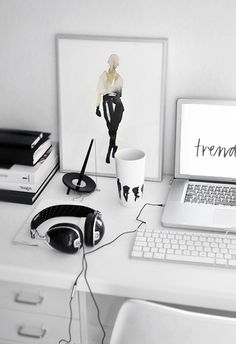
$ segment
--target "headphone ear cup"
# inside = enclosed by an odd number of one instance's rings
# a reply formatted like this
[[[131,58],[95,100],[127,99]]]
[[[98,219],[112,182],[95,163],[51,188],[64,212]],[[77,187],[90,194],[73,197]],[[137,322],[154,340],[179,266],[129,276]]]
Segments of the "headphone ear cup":
[[[46,237],[48,244],[55,249],[56,249],[65,253],[75,253],[79,250],[78,249],[82,247],[83,243],[83,235],[81,230],[77,225],[70,223],[58,223],[49,228],[47,232]]]
[[[84,229],[85,227],[84,236],[85,244],[88,246],[93,246],[99,243],[101,240],[104,234],[105,228],[104,224],[101,218],[101,214],[98,212],[94,212],[96,213],[91,213],[86,217],[85,224]]]

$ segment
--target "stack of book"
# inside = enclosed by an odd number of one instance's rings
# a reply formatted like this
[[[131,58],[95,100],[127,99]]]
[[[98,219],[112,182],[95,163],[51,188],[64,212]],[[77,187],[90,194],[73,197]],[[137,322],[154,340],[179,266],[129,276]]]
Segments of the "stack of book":
[[[0,129],[0,200],[28,204],[33,204],[53,176],[57,170],[59,165],[58,150],[58,143],[50,141],[50,133],[24,130]]]

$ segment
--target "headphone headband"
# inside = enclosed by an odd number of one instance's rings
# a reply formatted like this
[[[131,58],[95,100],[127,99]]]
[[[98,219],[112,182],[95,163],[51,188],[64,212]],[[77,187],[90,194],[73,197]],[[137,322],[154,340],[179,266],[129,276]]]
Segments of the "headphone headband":
[[[48,207],[42,210],[37,214],[34,216],[31,222],[31,230],[34,230],[40,225],[47,220],[55,217],[64,216],[83,217],[87,217],[88,214],[97,212],[93,209],[88,207],[77,205],[65,204],[61,204],[63,205],[56,205]]]

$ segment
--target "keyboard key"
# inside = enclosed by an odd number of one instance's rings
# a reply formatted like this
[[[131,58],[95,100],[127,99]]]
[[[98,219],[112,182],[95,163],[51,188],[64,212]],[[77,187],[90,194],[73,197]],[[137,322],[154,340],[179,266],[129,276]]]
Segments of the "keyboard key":
[[[173,244],[172,247],[174,249],[179,249],[179,245],[175,244]]]
[[[143,235],[146,237],[151,237],[151,233],[148,232]]]
[[[179,256],[168,254],[166,255],[166,259],[171,260],[186,262],[200,263],[207,264],[214,264],[215,260],[213,258],[205,257],[186,256]]]
[[[228,263],[230,266],[236,266],[236,260],[229,260]]]
[[[152,252],[145,252],[144,255],[145,258],[152,258],[153,254]]]
[[[218,265],[226,265],[227,264],[227,260],[225,259],[216,258],[215,264],[216,263]]]
[[[133,251],[132,250],[132,255],[131,253],[132,257],[142,257],[143,256],[143,252]]]
[[[136,241],[135,245],[136,243],[136,246],[141,246],[146,247],[147,246],[147,242],[140,241]]]
[[[169,239],[163,239],[163,243],[166,244],[170,242]]]
[[[158,248],[154,247],[155,248],[151,248],[151,252],[154,252],[152,253],[158,252]]]
[[[140,246],[134,246],[133,249],[133,251],[142,251],[142,247]]]
[[[159,253],[154,253],[154,258],[159,259],[164,259],[165,258],[165,254]]]
[[[150,237],[150,239],[149,237],[147,241],[150,242],[154,242],[154,238],[152,237]],[[144,237],[144,239],[145,239],[145,238]]]
[[[164,248],[168,248],[167,249],[171,248],[171,246],[168,242],[168,244],[164,244]]]
[[[149,252],[150,250],[150,248],[148,247],[143,247],[143,252]]]
[[[136,239],[136,241],[142,241],[146,242],[146,238],[142,236],[143,237],[138,236]]]

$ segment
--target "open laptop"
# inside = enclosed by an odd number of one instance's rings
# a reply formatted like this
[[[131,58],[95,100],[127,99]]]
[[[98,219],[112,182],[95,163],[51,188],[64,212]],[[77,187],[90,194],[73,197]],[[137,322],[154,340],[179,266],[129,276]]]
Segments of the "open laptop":
[[[173,227],[214,230],[232,230],[236,231],[236,101],[183,99],[177,99],[176,141],[175,164],[175,177],[171,186],[163,213],[162,222],[163,226]]]

